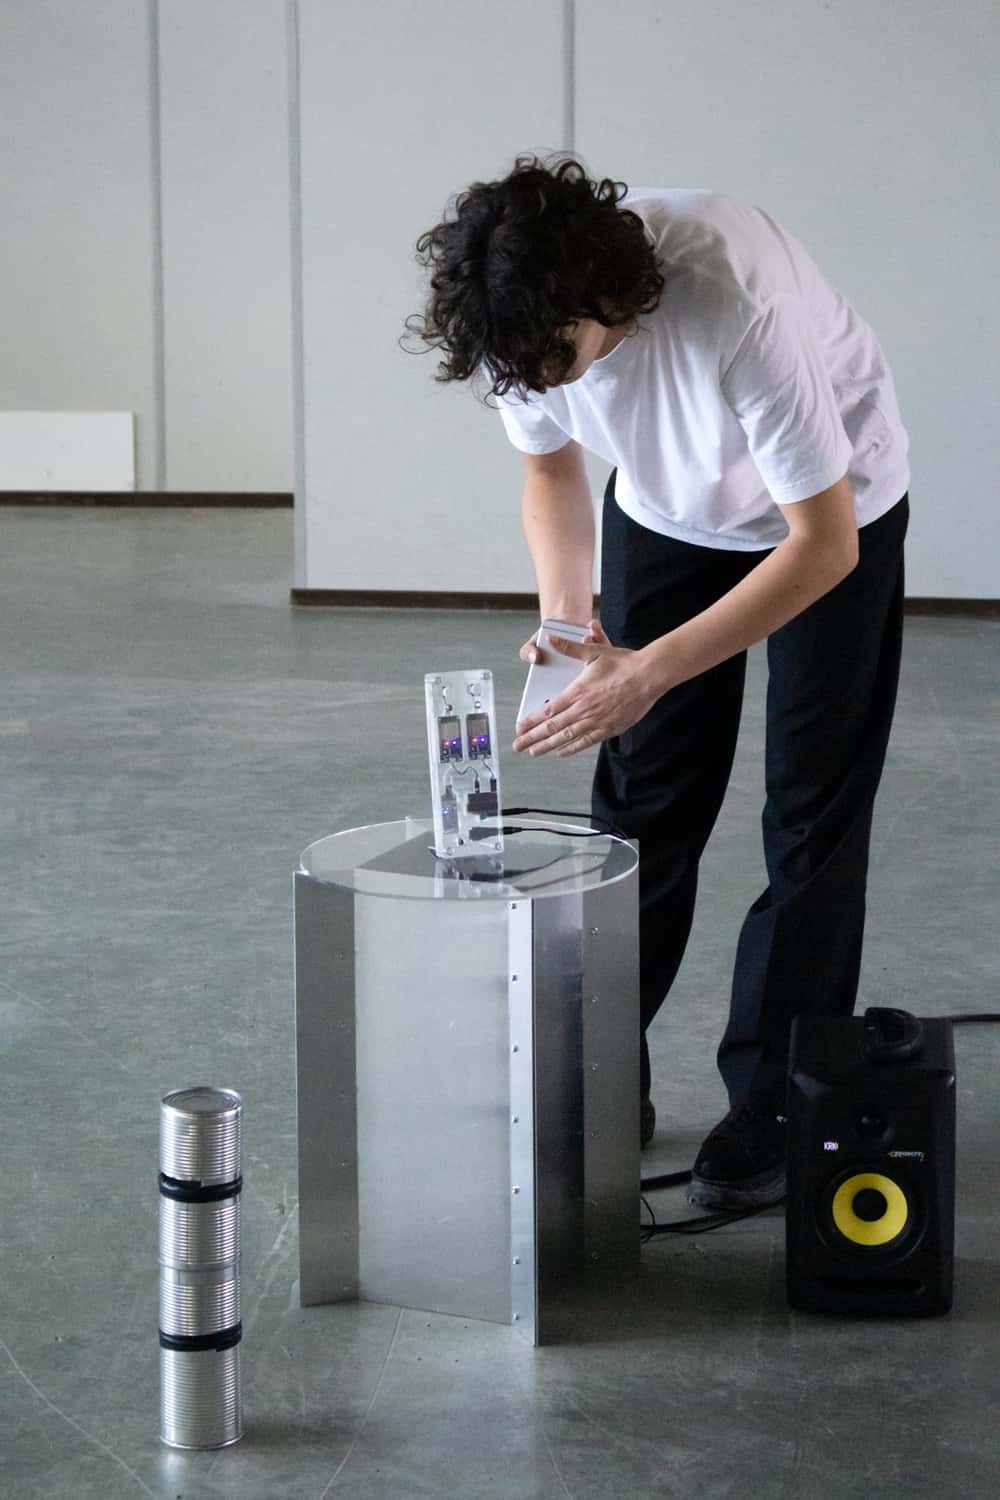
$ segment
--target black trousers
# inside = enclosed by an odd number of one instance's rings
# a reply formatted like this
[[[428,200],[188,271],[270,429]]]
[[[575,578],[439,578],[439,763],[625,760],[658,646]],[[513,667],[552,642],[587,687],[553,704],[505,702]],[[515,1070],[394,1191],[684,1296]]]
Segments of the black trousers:
[[[784,1098],[790,1026],[797,1013],[849,1015],[854,1009],[861,958],[871,818],[895,705],[902,635],[903,547],[909,508],[907,494],[884,516],[861,529],[859,564],[840,584],[769,638],[763,837],[768,885],[747,913],[737,945],[729,1018],[717,1060],[733,1106],[749,1102],[780,1109]],[[642,1088],[649,1091],[650,1069],[645,1033],[674,981],[687,943],[694,910],[699,860],[721,805],[731,771],[742,705],[746,656],[742,653],[665,694],[633,729],[601,745],[592,794],[592,813],[639,840]],[[633,522],[615,504],[613,471],[604,498],[601,620],[613,644],[639,648],[704,610],[739,582],[769,554],[723,551],[668,539]]]

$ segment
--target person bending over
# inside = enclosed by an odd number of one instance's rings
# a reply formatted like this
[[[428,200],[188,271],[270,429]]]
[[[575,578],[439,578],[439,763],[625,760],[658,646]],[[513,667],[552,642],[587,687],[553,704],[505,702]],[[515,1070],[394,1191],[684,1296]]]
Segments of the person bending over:
[[[504,179],[470,185],[416,245],[431,280],[425,313],[406,325],[441,354],[438,381],[477,381],[496,400],[507,436],[524,455],[523,526],[537,577],[541,616],[590,623],[587,643],[561,648],[587,663],[573,686],[519,726],[513,748],[533,756],[599,749],[592,793],[593,818],[640,841],[641,1139],[646,1144],[655,1125],[646,1031],[674,981],[691,927],[700,858],[724,797],[737,739],[748,646],[766,638],[768,669],[763,836],[768,885],[747,913],[737,943],[730,1011],[717,1059],[731,1106],[696,1154],[690,1197],[706,1207],[745,1207],[777,1201],[785,1190],[784,1102],[790,1026],[796,1014],[847,1016],[854,1009],[861,957],[870,826],[895,702],[902,633],[903,546],[908,516],[908,443],[889,366],[873,329],[829,281],[800,241],[763,209],[708,189],[638,188],[595,178],[574,158],[522,155]],[[613,465],[604,496],[600,620],[591,619],[594,527],[583,449]]]

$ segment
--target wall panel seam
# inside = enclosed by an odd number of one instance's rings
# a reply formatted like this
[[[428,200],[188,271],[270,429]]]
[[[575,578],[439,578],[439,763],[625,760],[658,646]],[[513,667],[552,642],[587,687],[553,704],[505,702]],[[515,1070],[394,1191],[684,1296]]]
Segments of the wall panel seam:
[[[293,410],[294,516],[294,577],[296,587],[305,587],[308,581],[306,455],[304,308],[301,146],[301,117],[300,18],[297,0],[286,0],[288,88],[288,128],[289,176],[291,300],[291,357]]]
[[[576,27],[575,0],[563,0],[563,50],[564,72],[564,150],[572,153],[575,149],[575,111],[576,96],[575,59]]]
[[[147,0],[150,46],[151,206],[152,230],[152,342],[154,409],[154,491],[164,492],[167,488],[166,435],[165,319],[162,164],[162,127],[160,57],[159,0]]]

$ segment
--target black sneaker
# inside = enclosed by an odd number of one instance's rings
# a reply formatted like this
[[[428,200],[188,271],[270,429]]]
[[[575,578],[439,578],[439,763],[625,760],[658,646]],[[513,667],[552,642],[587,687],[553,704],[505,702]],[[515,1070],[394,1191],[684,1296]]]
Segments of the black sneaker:
[[[645,1148],[652,1139],[655,1131],[656,1117],[655,1109],[648,1094],[641,1097],[640,1104],[640,1149]]]
[[[730,1110],[705,1139],[695,1161],[688,1196],[690,1202],[711,1209],[738,1209],[765,1206],[779,1201],[785,1195],[787,1142],[785,1116],[768,1109],[747,1104]]]

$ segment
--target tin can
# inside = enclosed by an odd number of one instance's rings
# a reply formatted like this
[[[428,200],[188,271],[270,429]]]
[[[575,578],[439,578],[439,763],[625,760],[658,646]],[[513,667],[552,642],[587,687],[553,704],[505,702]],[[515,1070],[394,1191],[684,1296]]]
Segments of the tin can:
[[[224,1448],[242,1437],[240,1346],[242,1335],[239,1282],[242,1100],[233,1090],[202,1086],[170,1092],[161,1099],[160,1123],[159,1234],[160,1294],[161,1442],[182,1449]]]

